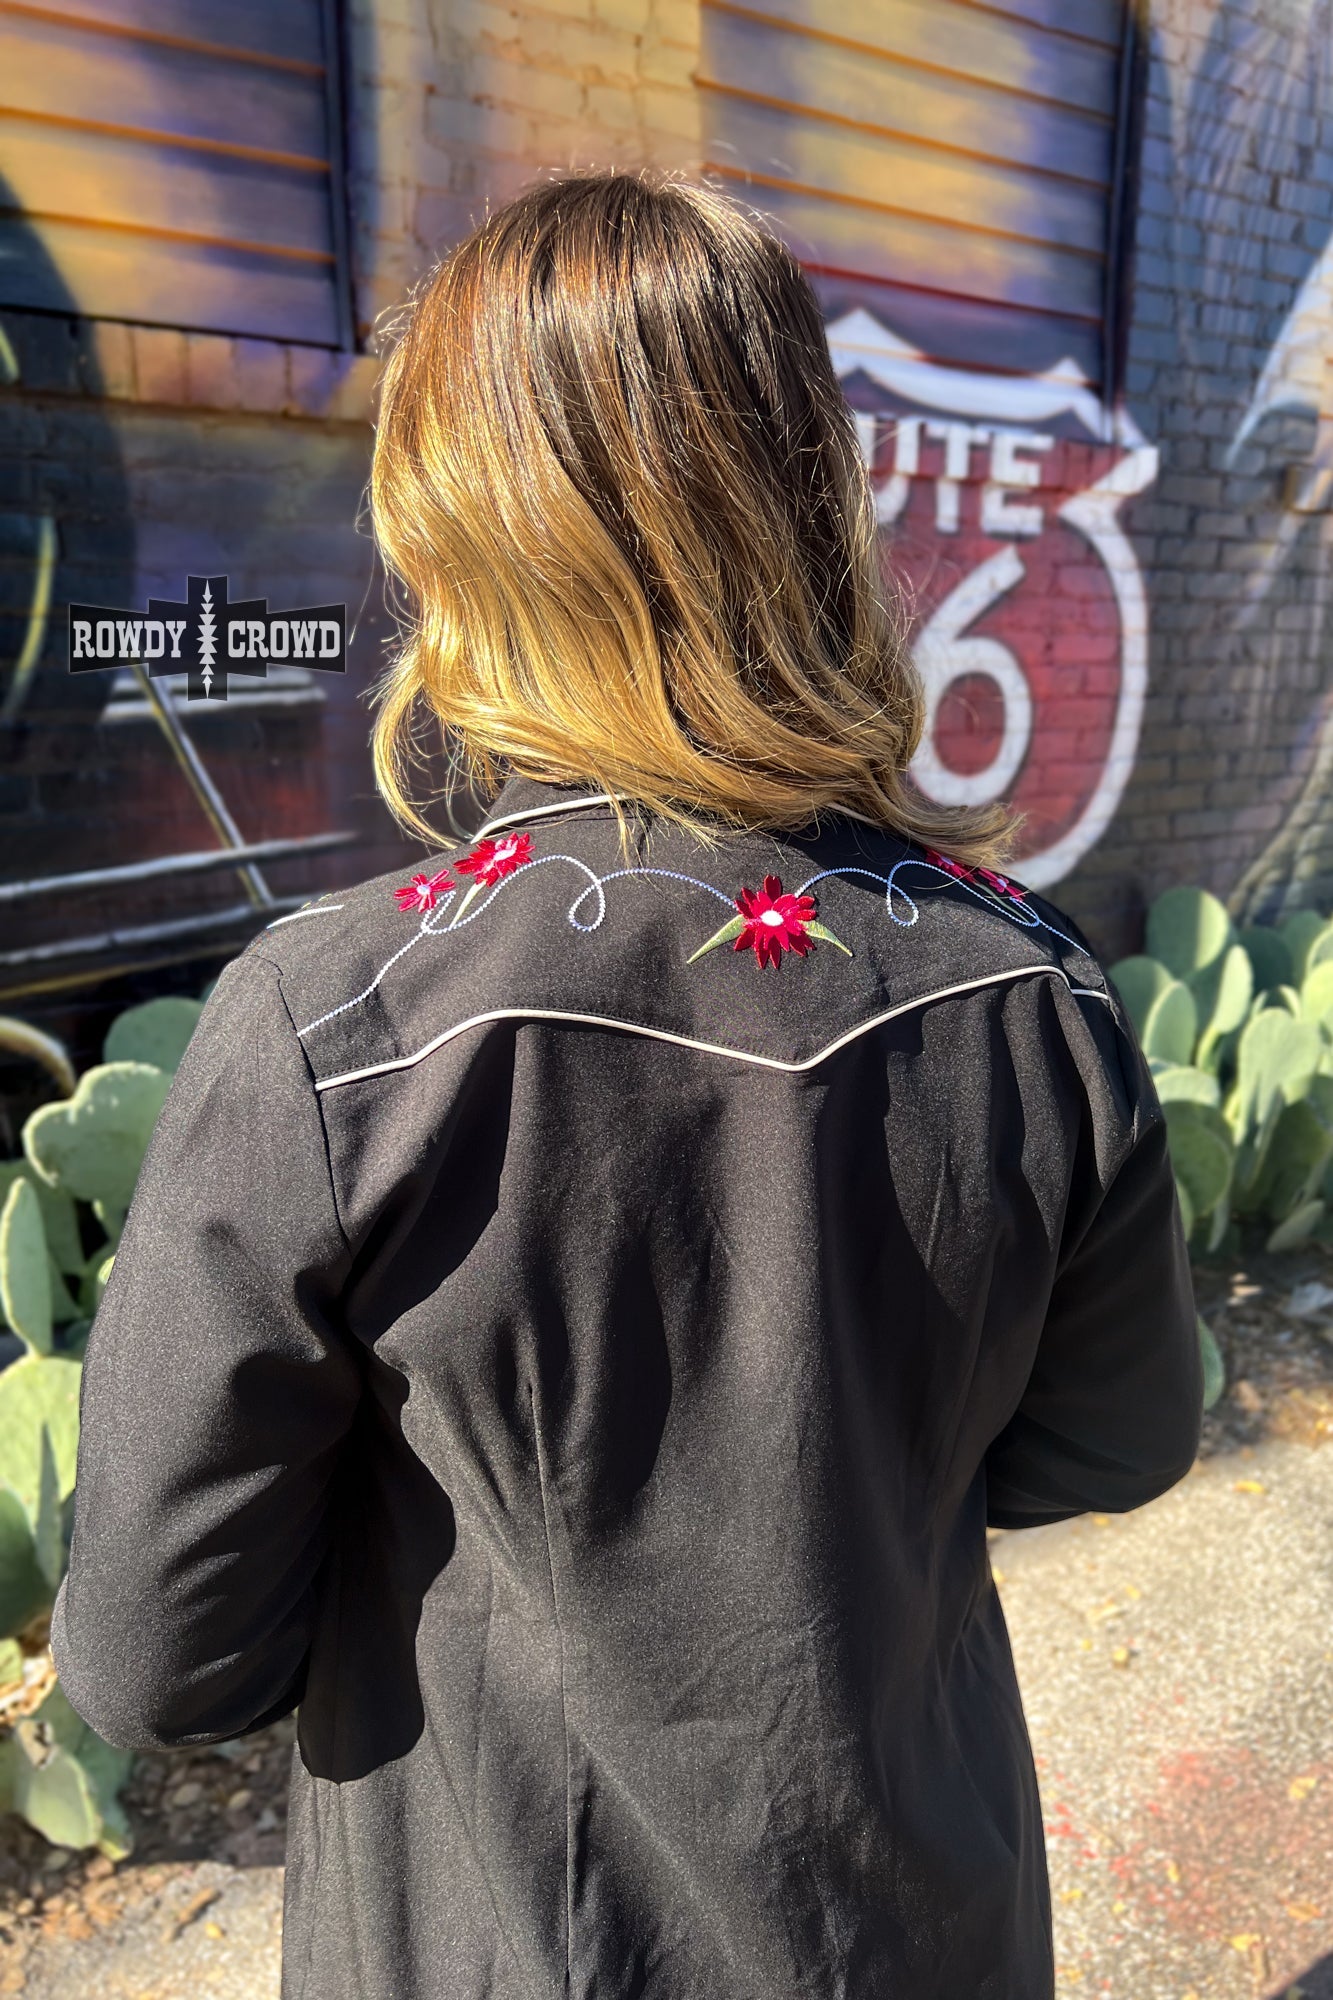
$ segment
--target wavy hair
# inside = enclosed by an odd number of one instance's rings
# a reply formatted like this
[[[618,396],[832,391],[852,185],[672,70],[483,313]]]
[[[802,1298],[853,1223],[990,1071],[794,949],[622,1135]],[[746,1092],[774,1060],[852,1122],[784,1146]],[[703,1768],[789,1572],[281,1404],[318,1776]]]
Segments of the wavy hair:
[[[721,827],[795,829],[838,807],[975,864],[1003,859],[1013,821],[1005,807],[953,808],[928,801],[907,774],[925,719],[922,689],[906,645],[901,599],[882,569],[872,496],[851,413],[834,374],[818,303],[798,264],[774,234],[714,188],[664,173],[597,171],[540,182],[497,211],[444,258],[418,292],[384,371],[371,483],[372,522],[386,566],[408,592],[401,650],[377,689],[373,745],[378,786],[400,823],[438,847],[439,838],[408,791],[424,724],[440,723],[468,780],[491,792],[508,769],[629,797],[711,840]]]

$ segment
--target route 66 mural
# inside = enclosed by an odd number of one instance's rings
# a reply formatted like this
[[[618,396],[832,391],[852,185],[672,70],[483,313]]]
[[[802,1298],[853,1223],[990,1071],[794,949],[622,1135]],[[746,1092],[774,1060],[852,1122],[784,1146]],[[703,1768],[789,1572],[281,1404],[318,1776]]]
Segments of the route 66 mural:
[[[1106,410],[1072,361],[1028,377],[971,372],[932,362],[863,308],[828,325],[830,350],[851,402],[896,573],[906,583],[915,613],[914,653],[926,692],[927,727],[912,770],[925,793],[943,804],[982,804],[1007,797],[1026,816],[1016,863],[1028,883],[1040,888],[1067,875],[1110,823],[1136,756],[1148,667],[1145,581],[1118,518],[1121,503],[1154,480],[1159,456],[1125,411]]]

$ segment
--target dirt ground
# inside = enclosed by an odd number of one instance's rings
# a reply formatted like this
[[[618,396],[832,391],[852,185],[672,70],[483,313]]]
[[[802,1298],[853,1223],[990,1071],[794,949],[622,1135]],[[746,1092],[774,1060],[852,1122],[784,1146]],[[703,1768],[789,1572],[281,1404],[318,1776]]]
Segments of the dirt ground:
[[[34,2000],[81,2000],[95,1993],[126,1994],[129,2000],[175,2000],[176,1993],[233,1991],[254,2000],[275,1992],[277,1925],[294,1723],[289,1720],[243,1740],[188,1752],[144,1754],[136,1761],[124,1798],[135,1837],[134,1853],[122,1862],[51,1848],[17,1818],[0,1818],[0,1995],[26,1993]],[[1196,1268],[1196,1294],[1227,1361],[1228,1390],[1204,1423],[1200,1460],[1250,1452],[1272,1439],[1316,1448],[1333,1441],[1333,1251],[1313,1248],[1306,1252]],[[248,1919],[245,1894],[231,1895],[231,1886],[247,1872],[264,1916],[260,1941],[239,1947]],[[135,1939],[132,1977],[111,1979],[117,1938]],[[242,1914],[235,1950],[229,1958],[228,1928],[233,1908]],[[144,1981],[138,1969],[151,1960],[152,1977]]]

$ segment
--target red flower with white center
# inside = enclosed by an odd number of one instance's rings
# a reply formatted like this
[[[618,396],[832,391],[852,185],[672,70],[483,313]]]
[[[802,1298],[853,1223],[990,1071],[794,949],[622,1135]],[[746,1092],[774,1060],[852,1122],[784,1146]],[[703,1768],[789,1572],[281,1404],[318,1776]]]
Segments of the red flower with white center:
[[[780,878],[766,875],[760,892],[744,887],[735,901],[738,915],[731,918],[685,961],[691,963],[727,942],[738,952],[753,948],[759,966],[779,966],[783,952],[792,951],[803,958],[814,949],[814,939],[829,943],[849,958],[853,952],[824,925],[815,921],[816,900],[811,895],[784,893]]]
[[[531,852],[531,836],[526,833],[514,834],[510,833],[498,841],[487,838],[480,840],[469,854],[455,863],[458,872],[473,875],[475,886],[491,886],[533,859]]]
[[[784,892],[780,878],[766,875],[760,892],[744,887],[735,902],[745,922],[732,947],[738,952],[753,948],[759,966],[779,966],[782,953],[792,951],[803,957],[814,948],[808,932],[816,907],[814,897]]]
[[[958,879],[965,881],[971,880],[973,871],[957,861],[932,848],[926,848],[925,859],[929,864],[946,872]]]
[[[434,908],[439,895],[455,886],[447,873],[442,871],[429,878],[424,872],[416,874],[408,884],[398,887],[395,893],[398,906],[403,912],[428,911]]]

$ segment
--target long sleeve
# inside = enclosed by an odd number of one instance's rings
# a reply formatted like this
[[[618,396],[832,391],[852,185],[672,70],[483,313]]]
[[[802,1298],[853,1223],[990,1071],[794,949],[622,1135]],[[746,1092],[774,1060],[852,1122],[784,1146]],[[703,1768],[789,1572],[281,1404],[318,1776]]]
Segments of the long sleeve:
[[[52,1650],[73,1707],[108,1741],[129,1748],[227,1739],[288,1711],[300,1698],[339,1449],[360,1401],[362,1367],[338,1316],[349,1256],[334,1203],[319,1103],[273,967],[251,952],[226,968],[201,1018],[158,1121],[85,1358],[72,1556],[53,1614]]]
[[[1202,1412],[1202,1371],[1191,1277],[1162,1114],[1150,1074],[1128,1021],[1120,1014],[1116,1026],[1121,1086],[1129,1111],[1128,1141],[1117,1146],[1115,1169],[1095,1203],[1077,1213],[1077,1236],[1061,1258],[1033,1366],[1018,1407],[986,1453],[988,1524],[1004,1528],[1026,1527],[1088,1511],[1125,1512],[1160,1495],[1187,1473],[1197,1452]]]

